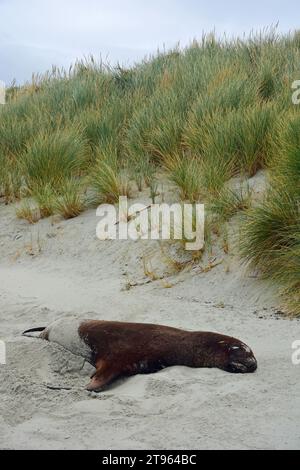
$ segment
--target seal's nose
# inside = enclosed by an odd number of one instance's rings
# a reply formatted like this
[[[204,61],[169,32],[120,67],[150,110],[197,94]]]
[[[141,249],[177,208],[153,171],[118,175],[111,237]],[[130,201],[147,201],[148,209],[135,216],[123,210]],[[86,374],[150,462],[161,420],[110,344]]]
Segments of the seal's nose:
[[[255,358],[254,357],[251,357],[247,358],[243,358],[243,360],[237,360],[231,361],[227,369],[229,372],[236,373],[241,373],[243,374],[250,373],[254,372],[257,368],[257,362]]]
[[[253,357],[249,358],[245,361],[245,365],[247,368],[249,373],[250,372],[254,372],[257,368],[257,362],[255,358]]]

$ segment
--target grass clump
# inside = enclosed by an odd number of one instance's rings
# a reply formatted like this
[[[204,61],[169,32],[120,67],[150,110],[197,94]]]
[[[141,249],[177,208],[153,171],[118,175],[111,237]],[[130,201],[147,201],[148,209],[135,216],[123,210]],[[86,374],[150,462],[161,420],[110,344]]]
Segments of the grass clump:
[[[23,182],[22,173],[18,164],[18,163],[14,157],[6,158],[0,155],[0,197],[4,197],[5,203],[10,203],[15,201],[21,199],[22,195],[26,195],[26,193]]]
[[[201,147],[198,154],[206,162],[206,166],[214,167],[214,161],[218,160],[218,164],[224,167],[230,165],[231,167],[231,174],[226,173],[227,179],[239,173],[250,177],[255,175],[259,169],[264,168],[266,164],[268,153],[268,135],[272,128],[275,119],[276,113],[271,104],[258,104],[242,109],[232,110],[223,115],[220,109],[216,111],[211,115],[206,116],[202,122],[201,137]]]
[[[232,217],[239,212],[244,211],[250,208],[252,203],[251,196],[251,192],[249,188],[244,189],[241,185],[241,187],[235,190],[228,187],[223,187],[212,199],[209,205],[209,208],[211,212],[219,217],[221,221],[227,221]]]
[[[54,206],[56,197],[56,193],[51,184],[47,184],[43,185],[35,185],[33,190],[30,193],[33,198],[37,204],[39,208],[41,218],[47,218],[54,214]]]
[[[276,183],[280,182],[292,191],[297,190],[300,194],[300,116],[294,112],[293,113],[284,115],[276,128],[276,137],[275,137],[271,147],[271,159],[272,173],[276,178]]]
[[[145,186],[150,188],[155,178],[156,167],[153,165],[149,156],[145,156],[145,157],[136,162],[132,164],[131,170],[132,178],[136,183],[139,191],[141,192]]]
[[[242,225],[241,254],[251,267],[257,266],[263,277],[269,278],[278,284],[282,297],[283,305],[289,313],[300,315],[299,277],[300,264],[299,253],[300,225],[300,149],[300,140],[299,136],[300,124],[299,117],[293,112],[285,115],[277,127],[276,137],[271,147],[271,177],[270,186],[262,203],[248,212]]]
[[[56,189],[60,187],[63,180],[69,177],[80,174],[84,167],[87,156],[87,148],[85,142],[75,130],[64,130],[53,133],[39,134],[31,144],[27,148],[23,156],[24,173],[26,174],[26,182],[29,188],[34,191],[36,187],[40,188],[47,186]]]
[[[280,269],[276,269],[273,276],[274,280],[281,286],[280,288],[282,299],[284,309],[290,314],[300,316],[300,232],[298,227],[291,239],[291,243],[288,248],[282,249],[278,260],[280,264]]]
[[[295,252],[297,254],[299,248],[300,226],[300,195],[297,191],[289,190],[280,185],[276,186],[271,187],[264,200],[259,206],[249,210],[245,217],[241,230],[241,255],[248,263],[252,267],[258,268],[262,276],[278,282],[286,305],[293,306],[293,313],[300,316],[299,287],[295,273],[299,272],[300,267],[299,260],[299,256],[294,257]]]
[[[70,179],[65,181],[61,192],[57,197],[53,203],[53,208],[54,212],[60,215],[65,219],[69,219],[74,218],[78,216],[83,212],[85,208],[84,191],[81,182],[75,179]]]
[[[35,224],[41,219],[41,215],[38,207],[32,204],[32,201],[26,200],[28,199],[24,199],[19,206],[16,211],[16,214],[18,218],[27,220],[30,224]]]
[[[201,167],[199,161],[184,154],[180,156],[178,154],[165,159],[165,166],[168,172],[169,180],[174,183],[179,188],[181,200],[193,202],[199,201],[201,195],[203,191],[203,188],[201,182]]]
[[[273,188],[269,191],[264,200],[259,206],[252,209],[247,213],[242,227],[241,246],[241,252],[245,259],[253,266],[257,266],[264,275],[272,275],[278,254],[282,248],[287,248],[290,244],[291,240],[289,234],[299,223],[299,201],[290,193],[282,187],[277,189]]]
[[[94,167],[90,177],[90,185],[95,194],[95,201],[99,204],[105,203],[114,204],[118,202],[120,196],[130,196],[130,189],[128,176],[124,170],[123,172],[114,164],[110,164],[104,158],[99,158]]]

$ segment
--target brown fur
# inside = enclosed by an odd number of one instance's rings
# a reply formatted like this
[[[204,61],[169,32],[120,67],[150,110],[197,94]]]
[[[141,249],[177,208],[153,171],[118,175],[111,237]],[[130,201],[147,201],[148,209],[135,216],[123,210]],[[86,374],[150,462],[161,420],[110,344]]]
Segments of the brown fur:
[[[79,335],[91,348],[93,357],[91,361],[96,368],[96,372],[87,388],[91,391],[99,391],[114,380],[123,376],[131,376],[137,374],[146,374],[156,372],[164,368],[177,365],[196,368],[201,367],[215,367],[231,372],[254,372],[257,367],[256,360],[251,350],[243,343],[235,338],[208,332],[191,332],[160,325],[98,321],[91,321],[83,322],[79,329]]]

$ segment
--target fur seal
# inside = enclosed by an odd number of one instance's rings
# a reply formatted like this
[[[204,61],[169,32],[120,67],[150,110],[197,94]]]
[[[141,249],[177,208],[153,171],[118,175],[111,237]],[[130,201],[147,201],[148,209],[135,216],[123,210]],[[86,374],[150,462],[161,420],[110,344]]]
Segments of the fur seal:
[[[84,358],[95,367],[96,371],[87,387],[88,391],[98,392],[117,378],[139,374],[149,374],[171,366],[180,365],[195,368],[218,368],[231,373],[251,373],[257,369],[257,362],[251,349],[245,344],[239,340],[231,337],[210,332],[191,332],[171,327],[154,324],[126,323],[113,321],[79,320],[69,318],[56,321],[45,328],[35,328],[22,333],[25,335],[37,331],[41,332],[39,337],[46,340],[57,343],[71,352]]]

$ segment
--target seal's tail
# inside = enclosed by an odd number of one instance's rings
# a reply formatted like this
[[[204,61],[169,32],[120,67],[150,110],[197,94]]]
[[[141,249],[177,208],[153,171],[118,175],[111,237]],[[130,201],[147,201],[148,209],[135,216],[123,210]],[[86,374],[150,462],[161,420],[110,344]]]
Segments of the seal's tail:
[[[29,334],[29,333],[40,332],[44,331],[46,327],[38,327],[36,328],[30,329],[23,332],[22,335],[25,336],[34,336]]]

